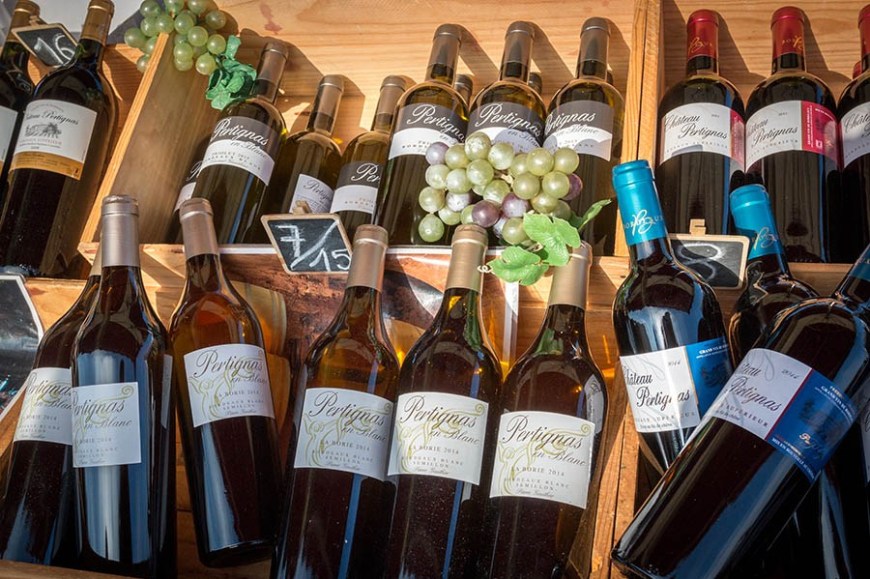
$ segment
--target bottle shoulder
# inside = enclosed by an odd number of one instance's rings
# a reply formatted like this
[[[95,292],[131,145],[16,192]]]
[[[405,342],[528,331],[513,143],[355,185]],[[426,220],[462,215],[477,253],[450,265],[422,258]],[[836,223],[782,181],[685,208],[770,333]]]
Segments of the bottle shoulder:
[[[322,150],[328,155],[332,154],[341,155],[340,149],[334,139],[320,132],[316,131],[305,130],[288,137],[287,145],[296,147],[299,149],[317,148]]]
[[[744,105],[743,100],[735,86],[726,79],[717,75],[709,74],[696,74],[685,78],[668,88],[661,100],[659,108],[659,117],[663,116],[675,108],[684,105],[698,103],[718,104],[730,108],[742,116],[744,112]]]
[[[385,162],[388,151],[390,136],[389,134],[376,131],[368,131],[356,136],[347,144],[342,158],[344,163],[359,161],[370,161]]]
[[[596,77],[579,77],[570,81],[556,92],[552,98],[548,107],[548,114],[553,112],[557,106],[576,101],[591,101],[598,102],[612,106],[620,115],[624,108],[624,96],[612,85],[603,80]]]
[[[843,116],[855,108],[866,103],[870,102],[870,70],[851,81],[844,89],[838,101],[838,108],[837,106],[838,117],[842,120]]]
[[[450,86],[444,83],[436,81],[425,81],[416,85],[403,94],[398,103],[396,108],[400,109],[408,105],[423,104],[431,104],[445,107],[460,115],[463,119],[467,119],[468,113],[468,108],[463,98]]]
[[[247,99],[241,100],[227,105],[221,114],[221,118],[225,118],[238,116],[255,120],[265,124],[280,134],[286,133],[286,126],[283,117],[276,107],[272,103],[260,98],[252,97]]]
[[[811,73],[799,70],[786,69],[775,73],[764,80],[755,87],[747,101],[747,118],[763,107],[782,102],[795,100],[812,102],[823,106],[832,111],[836,110],[836,104],[833,94],[827,84],[819,78]]]
[[[524,106],[535,112],[542,119],[545,114],[544,103],[539,95],[526,84],[515,80],[499,80],[485,87],[475,98],[469,109],[469,116],[486,104],[507,102]]]
[[[73,62],[48,74],[35,86],[32,100],[53,99],[68,102],[93,109],[99,113],[105,111],[113,115],[117,106],[115,94],[110,84],[102,72],[101,67],[92,67],[78,66]]]

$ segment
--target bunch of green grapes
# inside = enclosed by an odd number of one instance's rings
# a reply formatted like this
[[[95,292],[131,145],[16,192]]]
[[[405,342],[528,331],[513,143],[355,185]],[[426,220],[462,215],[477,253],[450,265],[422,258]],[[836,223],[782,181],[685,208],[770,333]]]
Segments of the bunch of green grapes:
[[[504,142],[493,143],[484,132],[476,132],[468,137],[464,144],[449,146],[441,142],[434,142],[426,151],[426,158],[430,165],[426,172],[426,186],[419,194],[418,204],[428,213],[418,225],[420,237],[427,242],[436,241],[443,236],[446,227],[463,223],[475,223],[485,228],[491,228],[505,242],[512,245],[521,244],[529,239],[523,228],[523,216],[529,211],[570,220],[573,213],[567,202],[579,195],[582,190],[582,181],[573,172],[579,164],[579,156],[571,148],[561,148],[552,153],[544,148],[537,148],[525,153],[517,154],[511,144]]]
[[[173,51],[175,68],[180,71],[186,71],[195,67],[200,74],[209,75],[214,71],[217,65],[214,55],[222,54],[226,48],[226,38],[217,32],[227,25],[227,15],[217,8],[212,0],[164,0],[165,9],[155,0],[144,0],[140,6],[139,11],[143,17],[139,27],[133,27],[126,30],[124,36],[125,43],[130,47],[141,49],[144,53],[137,61],[137,67],[141,73],[145,71],[156,44],[158,35],[164,33],[173,35],[174,47]]]

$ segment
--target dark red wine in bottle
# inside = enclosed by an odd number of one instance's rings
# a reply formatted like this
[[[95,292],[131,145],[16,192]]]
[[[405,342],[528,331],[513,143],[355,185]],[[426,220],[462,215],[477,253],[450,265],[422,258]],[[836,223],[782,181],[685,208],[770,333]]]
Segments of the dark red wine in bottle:
[[[699,10],[690,14],[687,24],[687,56],[686,77],[667,90],[659,106],[658,163],[655,173],[657,185],[662,194],[661,203],[668,229],[674,233],[726,234],[730,232],[729,192],[742,183],[744,178],[744,108],[742,99],[736,88],[719,74],[718,28],[719,16],[710,10]]]
[[[622,164],[613,169],[613,182],[619,204],[622,223],[631,259],[631,272],[617,291],[613,311],[613,320],[623,374],[636,429],[640,435],[642,452],[661,473],[672,463],[727,380],[732,368],[720,307],[711,288],[674,258],[651,171],[647,162],[642,160]]]
[[[498,433],[493,443],[496,447],[488,511],[486,542],[490,558],[481,565],[483,575],[494,579],[512,577],[561,577],[567,568],[569,553],[579,531],[580,547],[574,558],[581,577],[589,575],[592,565],[592,543],[602,462],[599,453],[607,409],[607,399],[603,377],[589,354],[585,325],[586,296],[592,255],[590,246],[584,243],[571,257],[567,265],[555,270],[544,322],[535,341],[514,366],[504,383]]]
[[[772,15],[773,55],[772,74],[755,88],[749,98],[746,111],[746,169],[749,182],[764,184],[769,193],[782,243],[789,262],[826,262],[836,259],[834,237],[840,228],[844,233],[851,228],[838,222],[837,197],[839,143],[834,96],[824,82],[806,70],[804,47],[804,15],[798,8],[784,6]]]
[[[810,299],[790,309],[777,320],[769,335],[744,357],[688,445],[667,472],[611,553],[619,568],[642,577],[740,577],[783,528],[808,492],[870,397],[870,350],[868,346],[868,305],[870,301],[870,248],[866,250],[830,298]]]

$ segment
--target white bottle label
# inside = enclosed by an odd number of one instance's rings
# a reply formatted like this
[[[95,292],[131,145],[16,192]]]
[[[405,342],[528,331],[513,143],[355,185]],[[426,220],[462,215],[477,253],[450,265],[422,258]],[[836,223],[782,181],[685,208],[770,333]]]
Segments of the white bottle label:
[[[571,416],[547,412],[528,411],[505,413],[500,419],[490,496],[533,497],[567,504],[581,508],[586,508],[592,461],[595,424],[587,420]]]
[[[180,190],[174,209],[174,212],[178,212],[183,202],[191,198],[194,192],[196,184],[196,181],[202,169],[203,160],[199,160],[192,166],[185,183]]]
[[[378,189],[384,166],[373,162],[351,162],[342,167],[330,210],[331,214],[341,211],[358,211],[372,215],[374,214]]]
[[[312,213],[317,214],[328,213],[331,208],[334,192],[330,187],[318,179],[301,173],[298,178],[290,206],[288,211],[292,211],[297,205],[298,201],[305,201],[308,205]]]
[[[613,143],[613,126],[614,116],[613,109],[605,103],[590,101],[575,101],[563,103],[555,108],[546,118],[544,148],[552,152],[559,148],[571,148],[579,154],[592,155],[610,162]]]
[[[824,155],[838,163],[838,128],[835,116],[823,106],[808,102],[795,100],[771,104],[757,111],[746,123],[746,165],[749,169],[757,162],[772,154],[788,151],[806,151]]]
[[[250,173],[268,185],[273,171],[280,142],[278,133],[264,123],[246,117],[234,116],[220,119],[215,128],[201,164],[200,171],[213,165],[227,165],[242,169]]]
[[[865,476],[865,485],[870,483],[870,404],[867,404],[864,409],[857,422],[860,429],[861,429]]]
[[[6,160],[14,131],[15,125],[18,118],[18,113],[11,109],[4,107],[0,107],[0,170]]]
[[[479,484],[484,450],[488,404],[480,400],[458,395],[435,392],[419,392],[399,395],[396,405],[396,416],[390,454],[389,475],[428,475]]]
[[[128,382],[76,387],[72,389],[73,422],[72,426],[73,440],[73,465],[77,468],[136,464],[141,463],[139,398],[138,393],[139,387],[137,382]]]
[[[841,127],[844,167],[860,157],[870,153],[870,103],[864,103],[857,106],[844,115],[841,122]]]
[[[511,144],[516,152],[525,153],[540,146],[543,138],[544,124],[542,119],[532,110],[520,104],[508,102],[492,102],[479,107],[470,114],[468,124],[468,132],[472,133],[480,131],[488,135],[493,143],[504,142]]]
[[[388,158],[392,159],[404,155],[424,155],[431,144],[435,142],[442,142],[450,146],[464,141],[467,127],[467,122],[454,112],[448,108],[432,104],[420,103],[403,106],[397,113],[390,145]]]
[[[730,158],[742,169],[743,164],[744,150],[744,122],[736,112],[726,106],[710,103],[692,103],[677,107],[666,114],[662,120],[662,148],[660,156],[660,163],[682,154],[698,152],[714,153]]]
[[[34,368],[28,376],[24,384],[24,397],[13,441],[36,441],[72,445],[71,373],[69,368]]]
[[[26,108],[15,149],[11,169],[27,168],[44,170],[62,174],[75,179],[80,179],[97,116],[96,112],[88,108],[58,100],[44,99],[31,102]]]
[[[315,468],[337,470],[372,477],[382,481],[386,479],[387,461],[394,403],[375,395],[338,388],[313,388],[306,390],[301,417],[301,423],[294,464],[294,468]]]
[[[187,378],[191,410],[194,427],[224,419],[246,416],[259,416],[274,418],[274,412],[266,357],[262,348],[248,344],[224,344],[194,351],[184,356],[185,374]]]

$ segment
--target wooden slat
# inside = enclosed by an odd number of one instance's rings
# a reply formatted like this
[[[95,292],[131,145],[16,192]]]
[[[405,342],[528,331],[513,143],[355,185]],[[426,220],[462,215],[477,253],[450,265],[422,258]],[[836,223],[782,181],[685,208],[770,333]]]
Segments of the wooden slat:
[[[7,561],[0,561],[0,579],[118,579],[124,579],[120,576],[81,571],[56,567],[52,567]]]

